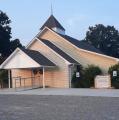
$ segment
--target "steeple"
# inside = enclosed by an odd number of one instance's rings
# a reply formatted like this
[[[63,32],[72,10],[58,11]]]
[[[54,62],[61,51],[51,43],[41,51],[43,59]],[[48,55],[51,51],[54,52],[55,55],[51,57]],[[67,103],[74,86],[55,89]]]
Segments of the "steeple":
[[[48,19],[40,29],[41,30],[45,27],[47,27],[53,30],[58,33],[63,34],[65,34],[65,29],[63,27],[53,15],[52,13],[51,15]]]
[[[53,15],[53,7],[51,2],[51,15]]]

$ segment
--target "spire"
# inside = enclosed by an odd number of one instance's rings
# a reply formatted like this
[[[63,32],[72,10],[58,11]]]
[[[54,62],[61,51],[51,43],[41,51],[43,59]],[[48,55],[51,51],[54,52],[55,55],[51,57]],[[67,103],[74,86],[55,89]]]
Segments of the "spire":
[[[51,15],[53,15],[53,10],[52,1],[51,4]]]
[[[52,15],[48,18],[48,19],[43,25],[40,29],[41,30],[46,27],[47,27],[53,30],[58,33],[63,34],[65,34],[65,29],[63,27],[56,18]]]
[[[65,29],[64,28],[55,17],[54,18],[53,11],[52,0],[50,0],[51,2],[51,14],[49,18],[47,20],[42,26],[40,29],[41,30],[42,30],[46,27],[47,27],[53,30],[58,33],[63,34],[65,34]]]

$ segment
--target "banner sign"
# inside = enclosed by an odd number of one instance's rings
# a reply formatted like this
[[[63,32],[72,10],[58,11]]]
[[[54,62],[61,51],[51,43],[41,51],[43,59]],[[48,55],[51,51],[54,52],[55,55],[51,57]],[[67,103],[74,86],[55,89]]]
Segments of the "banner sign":
[[[117,75],[117,71],[113,71],[113,77],[116,77]]]
[[[78,72],[76,72],[76,77],[80,77],[80,73]]]

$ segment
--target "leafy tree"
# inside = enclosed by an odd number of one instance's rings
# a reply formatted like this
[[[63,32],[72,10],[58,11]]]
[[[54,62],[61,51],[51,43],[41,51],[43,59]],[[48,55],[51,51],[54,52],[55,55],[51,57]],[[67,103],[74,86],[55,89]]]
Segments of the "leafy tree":
[[[11,21],[6,14],[7,13],[3,13],[1,10],[0,13],[0,53],[2,57],[8,56],[10,53],[10,45],[11,31],[11,27],[8,25],[12,22]]]
[[[10,25],[11,21],[8,16],[4,12],[0,11],[0,65],[14,50],[18,47],[22,47],[22,44],[21,44],[19,39],[17,39],[10,41],[11,37],[12,39],[11,33],[11,29]]]
[[[110,55],[108,56],[119,57],[119,34],[118,30],[115,29],[114,26],[105,26],[101,24],[97,24],[99,25],[95,25],[93,28],[93,26],[88,28],[90,29],[87,31],[85,40],[97,48],[105,54]]]
[[[11,37],[12,39],[11,34],[11,29],[10,25],[11,21],[8,16],[4,12],[0,11],[0,65],[14,50],[18,47],[22,47],[22,46],[19,39],[17,39],[10,41]],[[9,71],[5,70],[0,70],[0,84],[2,87],[3,83],[7,84],[8,80],[8,74],[7,72]]]
[[[22,44],[21,44],[19,39],[16,39],[14,40],[11,41],[10,49],[11,47],[10,51],[12,52],[18,47],[22,47]]]

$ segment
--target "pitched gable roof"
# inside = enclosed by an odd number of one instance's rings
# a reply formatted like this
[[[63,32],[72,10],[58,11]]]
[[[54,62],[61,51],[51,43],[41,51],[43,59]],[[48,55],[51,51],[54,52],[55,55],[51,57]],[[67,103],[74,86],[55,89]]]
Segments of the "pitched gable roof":
[[[41,65],[46,66],[57,66],[47,58],[40,53],[40,52],[33,50],[23,49],[25,48],[19,48],[24,52],[35,61]]]
[[[63,51],[52,43],[50,41],[42,39],[38,39],[40,40],[49,47],[61,56],[69,62],[71,63],[80,64],[76,61]]]
[[[46,27],[50,28],[50,29],[54,28],[58,28],[65,31],[65,29],[63,27],[53,15],[51,15],[48,19],[40,29],[41,30]]]
[[[99,50],[97,49],[93,46],[92,45],[86,42],[80,41],[78,40],[67,35],[63,35],[59,34],[53,30],[48,28],[49,27],[45,27],[44,29],[37,34],[34,38],[27,46],[27,48],[29,48],[35,40],[40,40],[37,38],[41,38],[42,34],[44,34],[45,31],[48,30],[54,33],[58,36],[62,38],[64,38],[64,40],[68,40],[67,41],[72,43],[72,44],[78,48],[87,52],[91,52],[90,53],[105,57],[111,59],[118,61],[119,61],[119,59],[111,56],[106,55]],[[76,44],[77,41],[79,45],[79,43],[82,43],[85,45],[83,46],[84,45],[81,46]],[[73,39],[75,41],[76,40],[76,42],[74,43],[70,40]],[[90,45],[88,46],[92,47],[89,49],[87,45],[88,44]],[[68,39],[69,38],[71,39]]]
[[[98,49],[93,46],[87,42],[85,41],[80,41],[67,35],[63,35],[59,34],[59,35],[71,43],[79,48],[93,52],[94,52],[101,54],[105,54],[103,53]],[[57,34],[58,34],[58,33],[57,32]]]

